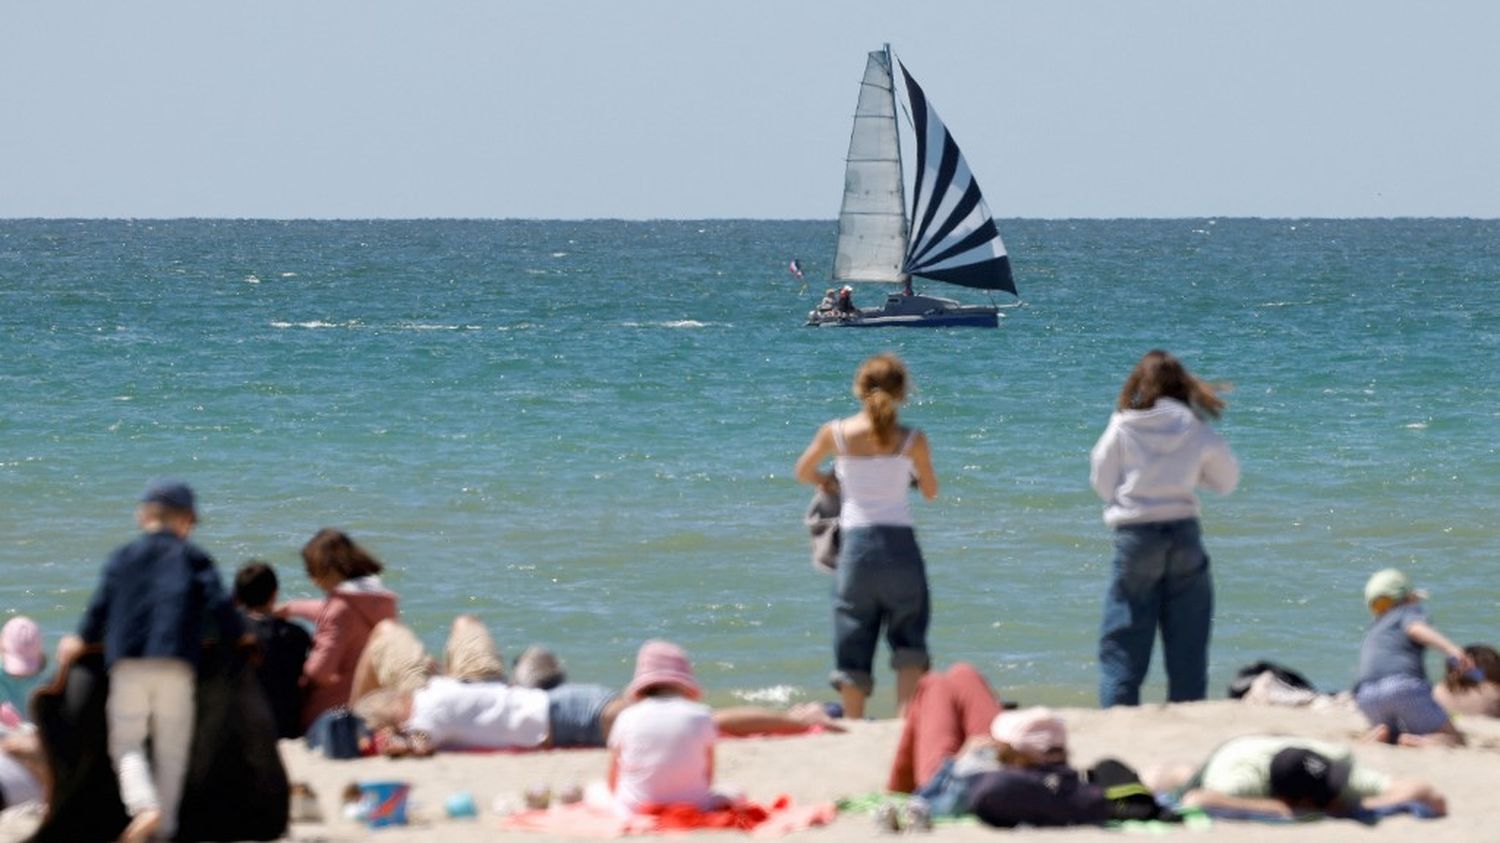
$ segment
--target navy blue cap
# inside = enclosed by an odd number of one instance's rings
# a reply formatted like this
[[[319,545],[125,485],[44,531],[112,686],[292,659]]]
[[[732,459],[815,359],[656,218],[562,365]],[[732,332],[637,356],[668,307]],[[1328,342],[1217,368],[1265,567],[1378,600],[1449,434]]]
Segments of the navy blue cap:
[[[150,483],[140,497],[140,502],[158,504],[166,507],[195,514],[195,496],[192,490],[186,483],[176,480],[159,480]]]
[[[1347,759],[1335,761],[1309,749],[1298,747],[1289,747],[1279,751],[1272,759],[1269,770],[1270,795],[1294,805],[1306,802],[1320,808],[1326,807],[1338,799],[1348,782],[1353,764]]]

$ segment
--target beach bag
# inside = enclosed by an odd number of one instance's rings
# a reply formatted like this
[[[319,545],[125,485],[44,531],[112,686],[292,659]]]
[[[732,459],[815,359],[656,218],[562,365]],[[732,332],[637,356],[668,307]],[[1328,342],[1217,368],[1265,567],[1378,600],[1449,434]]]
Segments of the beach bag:
[[[1268,661],[1258,661],[1241,668],[1228,686],[1228,696],[1232,699],[1242,699],[1250,690],[1253,683],[1262,673],[1269,672],[1281,683],[1291,689],[1298,689],[1316,693],[1317,689],[1301,674],[1282,665]]]
[[[1104,796],[1109,804],[1109,819],[1117,821],[1130,820],[1159,820],[1169,822],[1181,822],[1181,817],[1160,805],[1151,791],[1144,785],[1136,771],[1124,763],[1112,758],[1104,758],[1087,771],[1088,782],[1103,789]]]
[[[1027,825],[1041,827],[1102,824],[1110,819],[1111,807],[1102,787],[1082,780],[1077,771],[1062,765],[1032,768],[1008,768],[979,775],[969,787],[968,810],[988,825],[1005,828]]]
[[[337,760],[353,759],[361,756],[361,738],[366,736],[366,730],[362,722],[348,707],[340,706],[325,712],[317,717],[306,731],[305,740],[309,749],[318,751],[326,758]]]
[[[835,572],[840,548],[840,538],[839,515],[841,507],[841,496],[835,492],[829,492],[819,488],[815,493],[804,516],[804,524],[809,532],[812,566],[820,572],[831,574]]]
[[[278,749],[274,723],[256,675],[233,648],[206,647],[198,670],[192,747],[179,810],[178,841],[254,841],[282,839],[287,829],[290,789]],[[48,811],[30,843],[104,843],[117,840],[129,821],[120,797],[117,778],[108,752],[106,709],[110,679],[101,653],[92,651],[61,671],[52,685],[39,690],[31,703],[39,737],[51,770]]]

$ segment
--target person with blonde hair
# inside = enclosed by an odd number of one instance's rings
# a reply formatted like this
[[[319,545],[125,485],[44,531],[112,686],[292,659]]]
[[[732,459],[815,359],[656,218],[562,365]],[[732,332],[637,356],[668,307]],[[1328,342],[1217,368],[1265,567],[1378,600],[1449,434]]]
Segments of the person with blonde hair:
[[[898,709],[903,709],[930,662],[925,638],[930,620],[930,600],[923,557],[916,541],[908,495],[913,482],[927,500],[935,499],[939,488],[926,435],[898,423],[898,409],[909,394],[907,367],[893,354],[883,353],[863,361],[854,378],[853,392],[862,404],[859,413],[823,424],[796,463],[796,479],[842,495],[839,517],[840,539],[834,594],[835,669],[830,680],[841,696],[846,717],[863,718],[867,699],[873,688],[873,659],[882,625],[891,651],[891,665],[897,674],[896,695]],[[833,471],[824,473],[819,466],[833,456]]]
[[[1374,573],[1364,587],[1364,600],[1373,618],[1361,646],[1358,680],[1353,691],[1356,703],[1371,725],[1366,740],[1413,746],[1437,745],[1458,746],[1466,741],[1442,706],[1437,702],[1427,678],[1423,657],[1428,647],[1444,652],[1459,671],[1466,672],[1476,669],[1474,658],[1435,628],[1424,604],[1426,593],[1414,587],[1406,574],[1394,567]]]
[[[1106,596],[1099,645],[1101,707],[1139,704],[1139,689],[1148,671],[1158,626],[1163,639],[1168,702],[1200,700],[1206,697],[1209,647],[1213,610],[1213,590],[1208,556],[1202,544],[1196,488],[1203,485],[1223,495],[1232,492],[1239,482],[1239,465],[1227,443],[1204,419],[1218,417],[1226,405],[1215,386],[1193,377],[1176,357],[1159,349],[1144,354],[1124,383],[1108,425],[1091,452],[1090,484],[1105,503],[1104,520],[1114,531],[1113,576]]]

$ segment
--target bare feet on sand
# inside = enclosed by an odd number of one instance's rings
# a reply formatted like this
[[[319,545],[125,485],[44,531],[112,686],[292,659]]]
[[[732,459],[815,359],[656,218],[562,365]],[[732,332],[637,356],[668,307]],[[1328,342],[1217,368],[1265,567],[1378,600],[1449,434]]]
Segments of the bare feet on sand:
[[[156,809],[148,809],[134,816],[119,839],[120,843],[144,843],[153,839],[162,821],[161,811]]]

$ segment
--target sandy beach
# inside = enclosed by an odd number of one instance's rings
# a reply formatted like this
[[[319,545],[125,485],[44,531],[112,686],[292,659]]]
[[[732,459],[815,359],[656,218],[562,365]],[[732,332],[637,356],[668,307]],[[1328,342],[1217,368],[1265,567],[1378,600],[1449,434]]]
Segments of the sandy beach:
[[[490,808],[497,797],[515,801],[526,787],[545,784],[557,788],[603,778],[606,756],[602,750],[482,755],[446,754],[430,759],[328,761],[307,752],[299,742],[283,742],[283,753],[291,779],[313,786],[327,822],[295,825],[291,838],[298,841],[476,841],[493,839],[497,832],[514,838],[573,839],[520,831],[499,831],[500,819]],[[1075,767],[1085,767],[1104,757],[1117,757],[1140,769],[1162,763],[1199,761],[1221,742],[1239,735],[1276,732],[1352,743],[1364,724],[1356,712],[1335,708],[1315,710],[1214,701],[1172,706],[1150,705],[1132,709],[1065,709]],[[1274,839],[1334,841],[1409,840],[1419,835],[1447,841],[1494,841],[1500,809],[1490,784],[1500,779],[1500,721],[1462,720],[1471,745],[1460,749],[1411,749],[1360,744],[1355,751],[1360,761],[1397,777],[1429,779],[1449,798],[1450,817],[1422,822],[1405,816],[1389,818],[1372,828],[1341,819],[1283,826],[1223,821],[1213,824],[1214,840],[1246,841]],[[764,802],[785,793],[801,804],[875,792],[882,788],[899,731],[898,720],[849,722],[847,732],[780,738],[723,740],[718,747],[719,782],[742,788],[751,799]],[[350,781],[390,779],[412,784],[413,825],[371,831],[339,817],[339,794]],[[940,839],[979,840],[1006,833],[1008,839],[1091,840],[1119,839],[1121,832],[1094,828],[1002,832],[978,826],[938,827],[932,834]],[[844,813],[831,826],[794,833],[793,837],[827,841],[864,841],[877,833],[868,815]],[[443,816],[443,800],[462,789],[473,793],[481,809],[477,819],[453,820]],[[713,831],[696,836],[741,837],[740,833]]]

